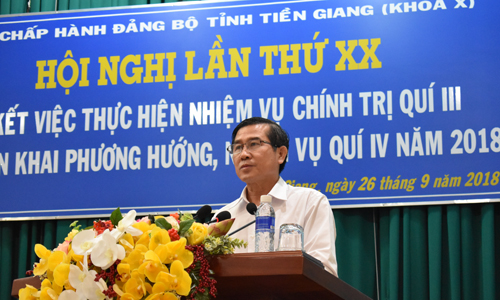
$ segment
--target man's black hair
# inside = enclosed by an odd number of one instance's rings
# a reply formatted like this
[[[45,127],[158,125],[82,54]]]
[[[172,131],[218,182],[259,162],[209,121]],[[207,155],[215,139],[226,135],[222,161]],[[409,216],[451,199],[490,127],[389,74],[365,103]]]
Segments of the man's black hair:
[[[271,120],[260,117],[253,117],[243,121],[237,125],[232,134],[232,139],[231,143],[233,144],[236,136],[239,130],[244,127],[251,125],[262,124],[269,124],[269,129],[266,134],[269,139],[271,146],[275,149],[279,147],[284,146],[289,150],[289,137],[286,131],[279,125],[275,122]],[[279,173],[281,173],[285,166],[287,160],[288,152],[284,161],[279,167]]]

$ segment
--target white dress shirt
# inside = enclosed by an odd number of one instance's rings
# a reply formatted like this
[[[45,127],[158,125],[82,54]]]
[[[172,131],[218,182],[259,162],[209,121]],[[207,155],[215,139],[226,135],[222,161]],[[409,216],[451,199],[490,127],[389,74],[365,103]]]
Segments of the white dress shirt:
[[[279,237],[279,226],[285,223],[295,223],[301,225],[304,230],[304,251],[322,262],[326,270],[338,277],[335,247],[336,232],[334,218],[330,205],[325,195],[313,189],[300,187],[294,187],[286,184],[280,176],[279,180],[268,194],[272,197],[272,205],[275,211],[276,218],[275,225],[276,230],[274,239],[275,249],[277,249]],[[229,232],[230,233],[255,220],[255,217],[247,212],[246,207],[249,202],[246,197],[246,186],[238,199],[220,209],[220,211],[229,211],[235,220]],[[255,223],[231,236],[248,242],[248,248],[235,248],[235,253],[255,252]]]

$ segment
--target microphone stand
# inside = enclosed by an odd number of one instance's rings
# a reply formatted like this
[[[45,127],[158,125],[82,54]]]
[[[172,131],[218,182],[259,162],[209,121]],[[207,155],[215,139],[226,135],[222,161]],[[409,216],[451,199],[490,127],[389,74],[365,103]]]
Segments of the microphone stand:
[[[256,222],[255,220],[251,222],[242,227],[231,233],[226,236],[230,236],[236,233],[249,226]]]

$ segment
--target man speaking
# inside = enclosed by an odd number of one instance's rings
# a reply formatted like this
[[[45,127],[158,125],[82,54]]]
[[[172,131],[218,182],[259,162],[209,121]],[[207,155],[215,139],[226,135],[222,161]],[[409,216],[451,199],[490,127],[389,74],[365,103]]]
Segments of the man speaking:
[[[338,276],[335,246],[336,231],[333,214],[329,203],[325,195],[313,189],[287,185],[280,175],[285,166],[288,153],[289,141],[287,133],[276,123],[270,120],[258,117],[243,120],[232,132],[232,141],[227,150],[231,153],[237,176],[246,184],[239,198],[224,207],[219,211],[229,211],[235,219],[232,229],[241,228],[255,219],[246,209],[248,203],[253,203],[259,207],[261,195],[272,195],[272,203],[276,216],[276,229],[285,223],[295,223],[301,225],[304,230],[304,248],[305,252],[321,261],[327,271]],[[236,249],[235,253],[254,252],[255,246],[255,223],[231,236],[248,242],[248,247]],[[275,239],[275,250],[278,243],[278,235]]]

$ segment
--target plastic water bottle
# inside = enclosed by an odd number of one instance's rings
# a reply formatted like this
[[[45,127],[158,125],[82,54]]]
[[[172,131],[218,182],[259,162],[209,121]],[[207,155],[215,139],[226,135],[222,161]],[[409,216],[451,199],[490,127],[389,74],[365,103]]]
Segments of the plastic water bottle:
[[[275,213],[273,208],[271,204],[272,197],[268,195],[262,195],[260,199],[261,203],[256,212],[256,229],[255,252],[270,252],[274,251],[274,245],[275,223]]]

